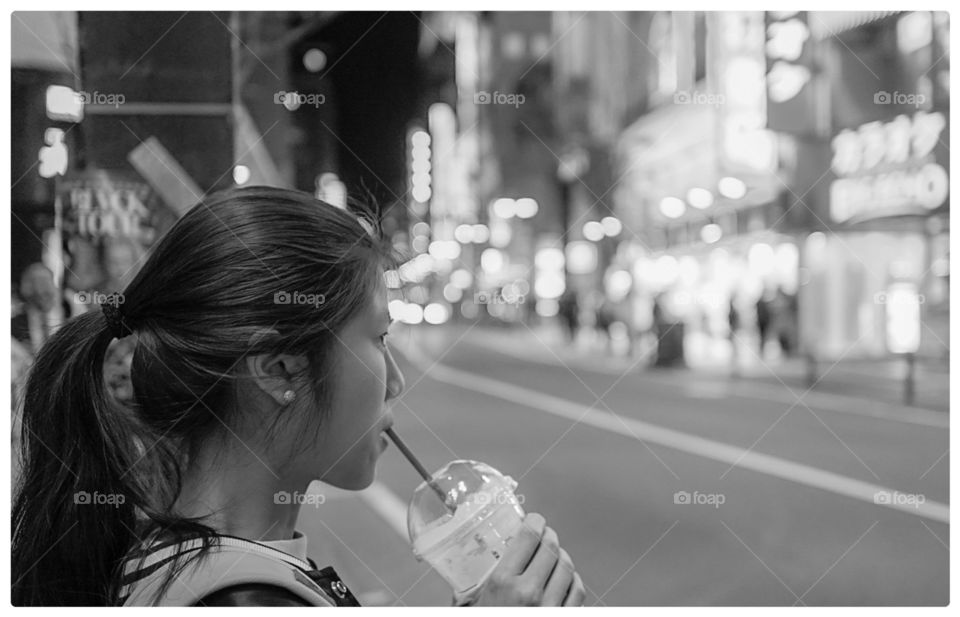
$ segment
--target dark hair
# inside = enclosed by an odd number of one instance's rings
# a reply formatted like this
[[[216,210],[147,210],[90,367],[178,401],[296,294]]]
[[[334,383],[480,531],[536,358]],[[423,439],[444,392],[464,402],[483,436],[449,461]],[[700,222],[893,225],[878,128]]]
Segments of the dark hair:
[[[368,302],[391,255],[379,237],[375,216],[337,208],[296,191],[253,186],[214,194],[187,212],[154,247],[142,269],[122,293],[123,322],[138,336],[130,373],[135,403],[126,409],[110,396],[104,384],[103,361],[114,334],[101,312],[87,312],[65,323],[40,351],[29,376],[24,395],[22,442],[23,469],[13,509],[12,540],[12,600],[15,605],[97,605],[117,603],[120,567],[141,542],[160,533],[211,537],[213,532],[199,520],[178,518],[173,511],[184,463],[199,444],[229,425],[240,359],[252,353],[303,353],[309,358],[313,393],[322,404],[330,394],[324,386],[327,352],[338,331]],[[283,293],[322,294],[323,301],[310,305],[283,302]],[[280,334],[250,343],[252,334],[271,327]]]

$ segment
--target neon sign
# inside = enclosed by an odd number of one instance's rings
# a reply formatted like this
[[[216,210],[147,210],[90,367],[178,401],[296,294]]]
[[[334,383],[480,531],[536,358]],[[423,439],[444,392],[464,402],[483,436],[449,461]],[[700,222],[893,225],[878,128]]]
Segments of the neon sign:
[[[830,186],[830,212],[833,221],[842,222],[855,218],[862,219],[936,209],[944,203],[949,191],[949,176],[943,166],[937,163],[932,153],[947,123],[942,113],[919,112],[911,118],[901,115],[887,123],[875,122],[867,123],[855,130],[844,130],[832,139],[833,156],[830,167],[840,177]]]

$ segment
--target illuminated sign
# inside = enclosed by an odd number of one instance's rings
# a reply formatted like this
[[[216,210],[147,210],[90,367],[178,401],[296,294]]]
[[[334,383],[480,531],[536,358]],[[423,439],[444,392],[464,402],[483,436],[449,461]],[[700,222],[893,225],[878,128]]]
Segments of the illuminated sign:
[[[923,298],[917,292],[916,286],[911,283],[899,282],[890,285],[885,295],[887,344],[890,353],[914,353],[919,349],[921,334],[921,305]]]
[[[830,166],[839,178],[830,186],[830,212],[833,220],[839,222],[933,210],[945,203],[949,189],[949,178],[946,169],[936,161],[933,152],[946,125],[946,120],[942,113],[919,112],[911,118],[901,115],[886,123],[876,122],[867,123],[855,130],[844,130],[832,139],[833,158]]]
[[[767,77],[769,96],[772,101],[782,103],[796,97],[811,78],[811,73],[808,67],[798,63],[803,55],[804,46],[810,35],[810,31],[806,23],[795,15],[784,21],[772,21],[767,27],[766,55],[771,65]]]
[[[767,11],[765,15],[765,39],[764,52],[766,63],[767,126],[772,130],[795,134],[818,133],[817,111],[818,103],[814,94],[813,86],[816,75],[814,49],[808,11]]]
[[[719,109],[720,127],[720,146],[724,170],[734,172],[768,174],[776,169],[776,144],[773,134],[767,130],[765,78],[764,37],[764,13],[756,11],[732,11],[719,14],[715,24],[718,31],[726,33],[718,40],[716,55],[720,78],[718,90],[723,102]],[[780,47],[788,46],[784,39]],[[784,53],[793,53],[785,48]]]
[[[156,238],[157,232],[152,209],[146,205],[151,192],[150,187],[141,182],[113,179],[105,173],[92,172],[67,179],[63,182],[64,230],[69,235],[91,240],[103,238],[124,238],[148,245]]]

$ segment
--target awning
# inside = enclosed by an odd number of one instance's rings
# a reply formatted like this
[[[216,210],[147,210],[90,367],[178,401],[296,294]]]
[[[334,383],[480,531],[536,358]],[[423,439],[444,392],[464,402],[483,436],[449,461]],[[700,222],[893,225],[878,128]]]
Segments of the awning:
[[[808,26],[814,38],[820,40],[834,36],[850,30],[885,18],[904,11],[809,11],[808,16]]]

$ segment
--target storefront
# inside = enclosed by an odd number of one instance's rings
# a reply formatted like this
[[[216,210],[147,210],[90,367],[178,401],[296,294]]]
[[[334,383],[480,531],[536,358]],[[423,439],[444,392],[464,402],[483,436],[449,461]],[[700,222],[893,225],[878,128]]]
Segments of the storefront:
[[[758,303],[764,302],[772,314],[767,341],[783,341],[789,352],[796,348],[796,314],[794,305],[798,284],[798,246],[795,237],[769,228],[708,243],[701,242],[639,257],[632,266],[635,284],[633,297],[636,325],[641,331],[654,329],[656,318],[670,324],[683,323],[687,361],[690,365],[715,365],[728,363],[734,352],[733,345],[755,349],[752,357],[759,358],[763,354],[758,327]]]
[[[856,357],[878,358],[894,354],[912,353],[941,359],[948,354],[949,242],[948,181],[945,143],[946,116],[939,112],[922,112],[900,115],[885,123],[872,122],[855,130],[844,129],[833,139],[835,177],[829,185],[829,209],[823,227],[806,236],[801,274],[805,286],[802,299],[804,343],[813,355],[823,358]]]
[[[889,15],[851,28],[819,33],[819,44],[828,49],[832,119],[829,164],[816,171],[823,181],[810,188],[813,216],[801,247],[800,301],[802,345],[812,357],[828,361],[859,358],[878,359],[907,353],[942,361],[949,353],[949,91],[946,87],[950,58],[945,42],[948,16],[944,13],[910,12]]]

